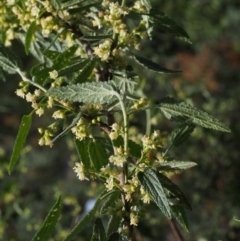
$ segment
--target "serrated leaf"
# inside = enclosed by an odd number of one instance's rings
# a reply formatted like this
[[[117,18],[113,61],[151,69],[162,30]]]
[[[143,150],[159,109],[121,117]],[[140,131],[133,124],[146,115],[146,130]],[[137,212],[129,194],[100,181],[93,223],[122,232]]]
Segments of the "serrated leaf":
[[[190,204],[188,200],[184,194],[176,184],[175,184],[168,178],[164,175],[160,173],[157,173],[157,178],[158,176],[159,181],[165,189],[166,188],[173,196],[173,197],[178,199],[179,205],[181,205],[185,207],[186,209],[191,210],[192,210],[191,204]]]
[[[123,137],[119,135],[116,139],[112,140],[113,145],[118,148],[121,147],[123,147],[124,143]]]
[[[156,27],[160,28],[164,31],[169,33],[176,37],[189,43],[192,43],[189,36],[185,30],[177,24],[171,19],[162,12],[159,11],[154,9],[151,9],[150,12],[149,17],[150,15],[153,19],[153,23],[157,26]]]
[[[145,172],[139,172],[138,174],[138,178],[141,184],[147,192],[148,192],[152,199],[163,213],[166,217],[171,218],[171,212],[168,200],[165,193],[163,188],[160,182],[158,177],[154,171],[150,168],[147,168],[143,171]]]
[[[47,79],[49,79],[49,72],[52,71],[52,68],[49,67],[45,64],[47,63],[41,63],[39,64],[38,64],[32,67],[31,71],[30,72],[32,76],[36,82],[42,85],[46,82]]]
[[[172,208],[171,209],[173,216],[178,222],[186,232],[189,232],[188,222],[186,214],[184,208],[178,205],[174,205],[170,207]]]
[[[138,55],[133,55],[133,56],[137,63],[150,70],[155,72],[162,73],[170,74],[175,73],[179,73],[182,71],[169,70],[165,68],[162,67],[154,62],[153,62],[150,60],[143,57],[137,56]]]
[[[180,161],[168,161],[166,162],[162,162],[160,168],[160,170],[169,171],[171,171],[186,170],[193,167],[197,165],[198,164],[194,162]]]
[[[186,123],[185,123],[180,126],[174,129],[169,136],[170,143],[175,146],[179,146],[185,143],[188,139],[193,131],[195,127],[195,125],[191,123],[190,124]]]
[[[10,175],[13,170],[20,155],[21,151],[23,147],[29,131],[31,126],[32,120],[32,114],[28,114],[30,115],[24,115],[22,118],[20,126],[16,140],[14,146],[8,170],[8,171]]]
[[[102,222],[100,218],[97,218],[94,225],[93,230],[91,241],[106,241],[107,239],[105,230]]]
[[[95,139],[94,141],[89,144],[89,148],[88,149],[90,158],[92,163],[95,168],[96,171],[100,171],[100,169],[108,164],[108,158],[107,153],[103,145],[99,140]]]
[[[82,140],[77,140],[76,138],[75,143],[75,144],[78,154],[79,157],[84,166],[88,169],[90,166],[90,157],[88,152],[88,148],[91,141],[89,138],[85,138]]]
[[[43,223],[42,227],[40,229],[35,235],[32,240],[33,241],[46,241],[51,235],[55,226],[60,215],[62,204],[62,200],[60,195],[57,201],[52,208],[48,214],[46,218]]]
[[[107,192],[105,191],[103,191],[98,197],[96,201],[94,206],[91,211],[86,214],[78,223],[73,229],[67,236],[63,241],[69,241],[71,240],[85,228],[87,224],[89,224],[92,219],[93,219],[95,215],[98,210],[100,204],[103,200],[103,199],[107,197]]]
[[[85,1],[87,0],[69,0],[67,1],[63,1],[65,2],[61,4],[61,8],[63,9],[76,5]]]
[[[82,69],[87,64],[88,60],[87,59],[80,62],[75,63],[67,66],[67,67],[60,69],[59,73],[58,71],[58,76],[64,76],[69,74],[73,74],[73,73],[78,71]]]
[[[115,77],[114,82],[118,89],[119,89],[125,92],[132,93],[130,94],[134,93],[135,88],[137,84],[136,82],[130,79],[124,77],[116,76]]]
[[[52,5],[55,9],[55,10],[59,11],[57,10],[60,10],[61,6],[60,8],[60,1],[58,0],[50,0],[50,1]]]
[[[86,82],[88,78],[91,74],[96,64],[96,59],[92,58],[94,59],[89,59],[88,62],[80,73],[73,81],[76,83],[82,83]]]
[[[118,215],[112,215],[109,220],[107,228],[107,235],[108,237],[114,233],[117,232],[121,222],[122,217]]]
[[[102,143],[102,144],[104,147],[104,148],[106,151],[108,158],[112,155],[114,154],[113,146],[111,140],[107,138],[99,137],[95,137],[95,139]]]
[[[198,109],[188,104],[183,102],[177,101],[173,98],[169,97],[164,97],[160,102],[159,107],[162,113],[169,119],[180,117],[190,118],[190,119],[194,124],[199,125],[203,127],[220,131],[227,132],[231,132],[231,131],[226,125],[215,118],[211,116],[205,112]]]
[[[63,100],[67,100],[71,102],[97,103],[110,103],[117,99],[118,94],[113,86],[111,82],[91,82],[89,83],[85,83],[73,85],[68,85],[70,86],[51,88],[48,92],[48,94],[58,98],[59,99]]]
[[[10,74],[14,74],[17,73],[17,69],[22,69],[22,63],[19,57],[16,56],[11,50],[7,48],[2,44],[0,42],[0,67],[2,67],[2,69]]]
[[[27,31],[25,39],[25,51],[27,55],[29,54],[29,50],[31,45],[32,38],[35,32],[36,28],[36,21],[33,21],[30,25]]]
[[[131,140],[129,140],[128,143],[129,148],[129,152],[132,157],[140,158],[141,156],[142,150],[142,146],[141,146],[133,141]]]
[[[60,138],[65,135],[69,132],[71,128],[75,126],[80,118],[81,118],[82,114],[83,113],[79,112],[72,121],[72,123],[68,126],[59,134],[50,142],[53,143]]]
[[[114,233],[113,233],[109,236],[108,241],[122,241],[121,238],[120,234],[116,232]]]
[[[105,202],[102,206],[100,212],[102,214],[103,214],[107,213],[108,209],[115,206],[116,202],[120,197],[120,191],[116,190],[117,191],[112,191],[109,195],[109,196]]]

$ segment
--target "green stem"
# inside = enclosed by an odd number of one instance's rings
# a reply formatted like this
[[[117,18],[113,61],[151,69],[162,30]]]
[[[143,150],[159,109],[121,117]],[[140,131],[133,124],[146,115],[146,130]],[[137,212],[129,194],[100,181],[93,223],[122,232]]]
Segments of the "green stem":
[[[126,4],[126,0],[122,0],[121,7],[124,7]]]
[[[47,90],[43,87],[37,83],[27,78],[24,74],[20,69],[17,69],[18,74],[20,75],[23,81],[30,83],[30,84],[35,86],[36,87],[40,89],[44,92],[47,92]]]

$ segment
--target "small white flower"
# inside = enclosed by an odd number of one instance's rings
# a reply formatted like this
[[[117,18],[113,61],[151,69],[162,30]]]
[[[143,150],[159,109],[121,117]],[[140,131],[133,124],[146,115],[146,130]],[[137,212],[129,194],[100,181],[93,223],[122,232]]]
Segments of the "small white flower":
[[[110,191],[113,189],[114,185],[113,177],[109,177],[106,181],[105,186],[109,192]]]
[[[17,89],[15,93],[16,93],[16,95],[22,98],[25,98],[25,94],[23,90],[24,89]]]
[[[49,72],[49,75],[51,79],[56,79],[58,76],[58,72],[56,70],[52,70],[54,71]]]
[[[54,119],[64,119],[65,115],[63,111],[59,110],[58,110],[54,112],[52,116]]]
[[[36,112],[36,113],[39,117],[44,114],[44,109],[41,107],[37,109]]]
[[[81,163],[77,163],[76,163],[74,168],[73,166],[73,170],[77,173],[77,177],[81,180],[87,180],[89,179],[85,176],[84,169],[84,165]]]

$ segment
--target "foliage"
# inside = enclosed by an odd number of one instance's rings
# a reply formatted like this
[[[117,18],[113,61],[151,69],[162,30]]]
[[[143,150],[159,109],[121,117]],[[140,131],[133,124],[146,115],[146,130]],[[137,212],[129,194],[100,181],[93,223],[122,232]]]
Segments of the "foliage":
[[[127,240],[134,240],[134,229],[144,215],[143,211],[152,200],[167,218],[175,218],[185,230],[189,229],[184,209],[191,209],[189,202],[178,186],[168,178],[177,171],[193,167],[196,163],[173,160],[169,153],[170,147],[182,145],[190,136],[196,125],[225,132],[231,132],[228,127],[210,115],[188,104],[170,97],[158,98],[158,104],[152,105],[141,89],[141,77],[134,70],[134,61],[150,71],[169,74],[179,72],[162,67],[154,62],[141,56],[141,39],[152,39],[156,27],[160,26],[162,30],[190,43],[189,35],[177,24],[161,12],[157,13],[153,10],[149,1],[137,1],[132,5],[126,1],[119,2],[101,1],[51,1],[39,2],[35,1],[10,1],[2,6],[4,13],[8,13],[1,32],[2,42],[0,50],[0,67],[10,74],[18,73],[22,79],[16,94],[32,104],[33,112],[23,118],[10,163],[9,172],[13,171],[30,127],[31,117],[34,111],[39,117],[52,110],[52,116],[55,120],[47,127],[38,127],[40,135],[39,144],[54,147],[56,140],[70,132],[80,157],[73,168],[80,180],[99,179],[104,185],[104,191],[97,200],[93,209],[65,236],[63,240],[70,240],[78,235],[93,217],[98,215],[93,228],[92,240],[112,240],[116,237]],[[145,111],[149,114],[156,110],[160,111],[166,118],[181,124],[166,138],[164,132],[156,130],[152,132],[149,128],[146,134],[138,134],[134,138],[130,136],[130,119],[140,111]],[[31,68],[30,77],[25,73],[20,59],[7,47],[13,38],[20,39],[25,45],[26,54],[32,53],[40,63]],[[56,222],[56,217],[51,217],[55,209],[60,210],[60,197],[56,205],[50,212],[37,235],[41,236],[49,221],[52,229]],[[110,222],[106,233],[103,222],[104,215],[108,215],[111,221],[115,214],[119,222],[116,227]],[[96,212],[103,201],[111,207],[104,214]]]

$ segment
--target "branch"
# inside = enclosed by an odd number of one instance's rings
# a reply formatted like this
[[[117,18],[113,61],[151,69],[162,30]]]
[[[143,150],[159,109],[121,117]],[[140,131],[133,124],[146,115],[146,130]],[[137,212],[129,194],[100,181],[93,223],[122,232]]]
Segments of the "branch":
[[[184,241],[184,239],[174,220],[175,219],[168,219],[168,222],[173,232],[176,239],[176,241]]]
[[[83,39],[84,35],[82,32],[76,25],[65,22],[66,27],[78,38],[84,49],[88,56],[92,58],[95,56],[94,53],[94,52],[90,45],[87,41]],[[97,81],[106,81],[105,77],[101,70],[99,66],[96,66],[94,69],[95,74]]]

